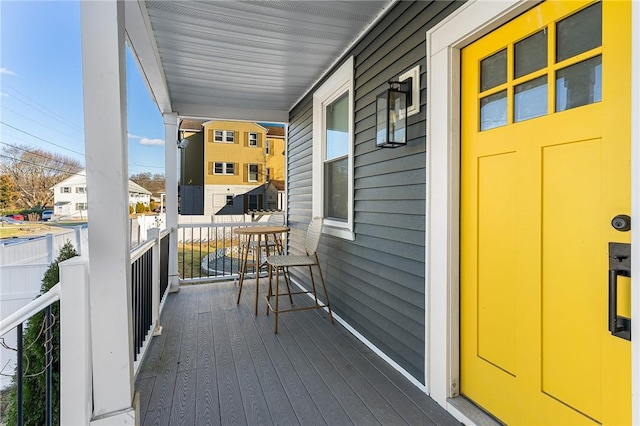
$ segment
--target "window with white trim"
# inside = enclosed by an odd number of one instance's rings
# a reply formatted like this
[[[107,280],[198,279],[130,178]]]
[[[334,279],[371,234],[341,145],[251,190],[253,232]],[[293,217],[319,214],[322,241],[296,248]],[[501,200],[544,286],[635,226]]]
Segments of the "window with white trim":
[[[60,190],[61,193],[71,193],[71,187],[61,187]]]
[[[257,194],[249,194],[248,197],[248,210],[258,210],[259,206],[259,198]]]
[[[253,147],[257,147],[258,145],[258,134],[253,132],[249,132],[251,133],[248,133],[248,146]]]
[[[325,218],[323,232],[332,235],[351,240],[355,238],[353,232],[353,56],[337,69],[313,95],[313,215]]]
[[[215,162],[213,165],[213,174],[220,175],[234,175],[235,173],[235,163],[223,162]]]
[[[265,154],[268,155],[270,154],[270,146],[271,144],[269,139],[267,139],[265,145]]]
[[[248,181],[251,182],[257,182],[258,180],[258,171],[259,167],[258,164],[248,164]]]
[[[76,187],[76,188],[75,192],[79,194],[85,194],[86,192],[86,187]]]
[[[214,142],[227,143],[234,143],[235,141],[235,132],[231,130],[214,130]]]
[[[87,203],[76,203],[76,210],[80,211],[87,210]]]

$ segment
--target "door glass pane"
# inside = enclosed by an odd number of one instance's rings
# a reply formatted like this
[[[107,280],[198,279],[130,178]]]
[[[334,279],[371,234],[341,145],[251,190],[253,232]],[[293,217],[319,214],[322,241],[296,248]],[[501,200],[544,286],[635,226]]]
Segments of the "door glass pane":
[[[601,56],[597,56],[562,69],[556,72],[556,111],[558,112],[588,104],[601,101],[602,99],[602,65]]]
[[[325,114],[326,126],[326,147],[325,158],[327,160],[349,154],[348,119],[348,111],[349,101],[348,92],[346,92],[330,104],[326,106]]]
[[[516,86],[514,92],[514,122],[527,120],[547,114],[547,77],[546,75]]]
[[[507,94],[506,89],[495,94],[485,97],[480,100],[480,130],[486,130],[501,126],[506,125],[507,121]]]
[[[518,78],[525,75],[543,68],[547,66],[547,33],[546,28],[534,34],[519,42],[515,43],[514,48],[514,78]]]
[[[347,221],[348,217],[348,158],[342,158],[342,159],[331,161],[325,163],[325,215],[330,218]]]
[[[602,8],[601,3],[597,3],[581,11],[558,22],[556,27],[557,37],[556,63],[592,49],[601,45],[602,41]]]
[[[507,53],[506,49],[504,49],[486,58],[481,61],[480,88],[481,92],[497,86],[506,82],[507,80]]]

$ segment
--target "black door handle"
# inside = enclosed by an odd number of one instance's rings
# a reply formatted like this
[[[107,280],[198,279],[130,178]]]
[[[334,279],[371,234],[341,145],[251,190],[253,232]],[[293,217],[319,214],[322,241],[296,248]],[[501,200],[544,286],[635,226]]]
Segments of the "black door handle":
[[[628,272],[626,270],[614,269],[609,269],[609,305],[608,326],[609,330],[613,335],[627,340],[631,340],[631,319],[617,315],[617,278],[619,275],[628,276]]]

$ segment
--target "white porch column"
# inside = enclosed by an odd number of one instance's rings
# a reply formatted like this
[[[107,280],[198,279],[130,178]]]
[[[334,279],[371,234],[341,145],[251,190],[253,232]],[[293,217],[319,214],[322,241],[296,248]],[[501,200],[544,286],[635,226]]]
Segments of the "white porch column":
[[[175,229],[175,232],[171,234],[170,238],[169,257],[169,292],[179,292],[178,269],[177,243],[178,207],[177,176],[177,159],[178,117],[176,113],[164,113],[163,118],[165,129],[165,172],[166,210],[166,225],[167,229]]]
[[[94,418],[110,419],[109,424],[124,424],[120,419],[126,417],[125,423],[129,423],[132,417],[133,383],[133,370],[131,314],[131,274],[129,233],[126,99],[124,2],[113,0],[80,2],[83,75],[86,169],[88,193],[89,243],[91,318],[94,402]]]

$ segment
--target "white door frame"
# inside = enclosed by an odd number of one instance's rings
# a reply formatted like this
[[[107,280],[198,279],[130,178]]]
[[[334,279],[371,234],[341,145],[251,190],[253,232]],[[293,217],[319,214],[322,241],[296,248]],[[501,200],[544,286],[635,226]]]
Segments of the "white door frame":
[[[535,5],[537,1],[518,0],[496,1],[470,0],[426,34],[427,63],[426,186],[426,258],[425,321],[426,326],[425,347],[425,382],[427,391],[433,399],[457,417],[461,417],[461,413],[449,403],[449,399],[459,395],[459,210],[460,178],[460,49],[480,38]],[[640,30],[640,3],[632,2],[632,77],[632,223],[640,225]],[[640,326],[634,326],[632,330],[632,400],[633,424],[640,424]],[[633,232],[632,237],[632,258],[640,260],[640,232]],[[632,289],[636,289],[640,283],[640,265],[639,261],[632,263]],[[640,319],[640,297],[634,292],[632,299],[632,317]]]

